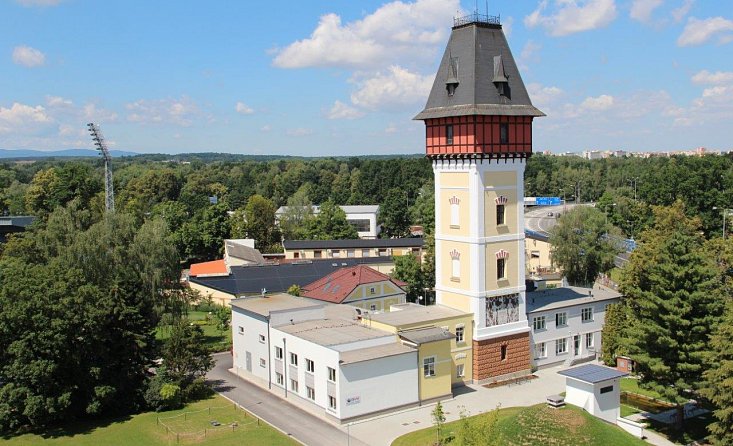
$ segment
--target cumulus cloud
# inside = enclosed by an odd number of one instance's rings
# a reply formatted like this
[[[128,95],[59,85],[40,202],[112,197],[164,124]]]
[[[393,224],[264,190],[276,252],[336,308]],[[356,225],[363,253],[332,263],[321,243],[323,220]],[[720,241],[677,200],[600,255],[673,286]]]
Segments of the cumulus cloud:
[[[675,22],[681,22],[684,18],[689,12],[694,4],[695,0],[684,0],[684,2],[681,6],[677,8],[672,11],[672,16]]]
[[[634,0],[630,12],[630,17],[638,21],[648,23],[654,10],[658,8],[663,2],[663,0]]]
[[[718,71],[713,73],[706,70],[703,70],[693,75],[692,79],[691,79],[693,83],[702,85],[711,84],[733,84],[733,72],[728,72]]]
[[[460,8],[459,0],[418,0],[412,3],[397,1],[385,4],[362,19],[344,24],[338,14],[330,13],[321,17],[317,26],[309,37],[292,43],[282,49],[275,50],[274,66],[284,68],[323,67],[369,68],[374,69],[406,59],[426,61],[433,57],[437,46],[445,41],[450,27],[450,19]]]
[[[538,52],[542,47],[541,45],[536,43],[532,40],[528,40],[524,47],[522,48],[521,52],[517,61],[519,68],[523,70],[529,70],[531,63],[537,63],[539,60]]]
[[[530,28],[539,26],[545,29],[551,36],[562,36],[602,28],[606,26],[616,18],[616,5],[614,0],[554,0],[553,7],[549,8],[549,0],[542,0],[534,11],[524,19],[525,25]]]
[[[678,46],[691,46],[700,45],[717,36],[720,44],[729,43],[733,37],[733,20],[729,20],[722,17],[707,18],[702,20],[692,17],[690,17],[682,33],[677,40]]]
[[[375,75],[367,78],[353,81],[359,86],[351,95],[351,100],[354,105],[372,110],[381,109],[400,109],[424,102],[431,88],[434,76],[430,75],[426,76],[412,72],[394,64],[385,72],[379,72]]]
[[[300,127],[302,128],[298,128],[290,129],[286,130],[286,135],[294,137],[301,137],[311,135],[314,133],[312,129],[306,128],[304,128]]]
[[[601,95],[597,97],[587,97],[580,105],[582,109],[592,111],[604,111],[609,109],[614,106],[615,97],[608,95]]]
[[[198,106],[194,101],[185,96],[179,99],[166,99],[150,100],[142,99],[125,105],[129,113],[127,117],[127,121],[145,124],[171,124],[186,127],[191,126],[196,118],[202,114]]]
[[[48,107],[69,107],[73,106],[73,101],[62,97],[47,95],[46,98],[46,103]]]
[[[0,134],[19,133],[17,134],[34,133],[53,121],[43,106],[31,106],[15,102],[10,108],[0,107]]]
[[[531,83],[527,85],[528,93],[533,104],[539,108],[543,109],[547,112],[548,107],[553,107],[558,99],[561,98],[564,92],[560,88],[553,86],[546,86],[536,83]]]
[[[235,108],[236,112],[240,114],[248,115],[254,113],[253,109],[242,102],[237,102]]]
[[[356,119],[364,116],[363,112],[342,102],[337,100],[331,108],[326,115],[328,119],[334,120],[341,119]]]
[[[12,55],[12,59],[15,64],[31,68],[42,66],[45,64],[45,56],[41,51],[28,46],[22,45],[14,48]]]

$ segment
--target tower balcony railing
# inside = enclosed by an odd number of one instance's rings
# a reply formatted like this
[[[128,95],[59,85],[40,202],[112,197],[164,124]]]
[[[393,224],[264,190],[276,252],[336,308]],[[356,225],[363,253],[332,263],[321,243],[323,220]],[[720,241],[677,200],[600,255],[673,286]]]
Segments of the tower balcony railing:
[[[485,14],[481,14],[477,12],[472,13],[461,17],[454,17],[454,27],[465,25],[472,23],[483,23],[493,25],[501,25],[500,20],[500,16],[494,16]]]

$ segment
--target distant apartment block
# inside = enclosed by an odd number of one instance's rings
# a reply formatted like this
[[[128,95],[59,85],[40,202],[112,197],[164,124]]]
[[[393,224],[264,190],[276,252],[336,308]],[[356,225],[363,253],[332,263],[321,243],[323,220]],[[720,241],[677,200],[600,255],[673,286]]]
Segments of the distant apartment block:
[[[422,257],[424,244],[423,238],[399,238],[397,239],[359,239],[337,240],[284,240],[283,245],[286,259],[337,259],[383,257],[388,257],[411,254]]]
[[[374,239],[378,237],[380,230],[377,221],[379,210],[379,205],[365,205],[349,206],[345,205],[339,207],[346,213],[346,219],[357,231],[359,237],[366,239]],[[279,222],[280,218],[288,211],[288,206],[282,206],[275,212],[276,221]],[[313,206],[312,209],[313,214],[316,215],[320,212],[320,206]]]

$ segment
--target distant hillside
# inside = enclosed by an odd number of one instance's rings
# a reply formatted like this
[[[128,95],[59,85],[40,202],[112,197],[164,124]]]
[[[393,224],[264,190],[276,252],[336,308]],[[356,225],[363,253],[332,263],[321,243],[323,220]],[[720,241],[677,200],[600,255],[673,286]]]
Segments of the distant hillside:
[[[16,150],[8,149],[0,149],[0,159],[36,158],[65,157],[100,157],[97,151],[89,149],[71,149],[55,151],[45,151],[25,149]],[[111,150],[110,154],[114,157],[135,156],[139,154],[132,152]]]

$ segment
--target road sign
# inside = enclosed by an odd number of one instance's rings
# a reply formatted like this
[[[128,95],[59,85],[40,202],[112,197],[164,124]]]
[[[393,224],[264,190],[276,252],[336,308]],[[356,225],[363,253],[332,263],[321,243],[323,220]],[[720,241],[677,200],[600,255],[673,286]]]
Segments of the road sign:
[[[554,206],[561,205],[562,203],[561,199],[558,197],[537,197],[536,200],[536,205],[539,206]]]

